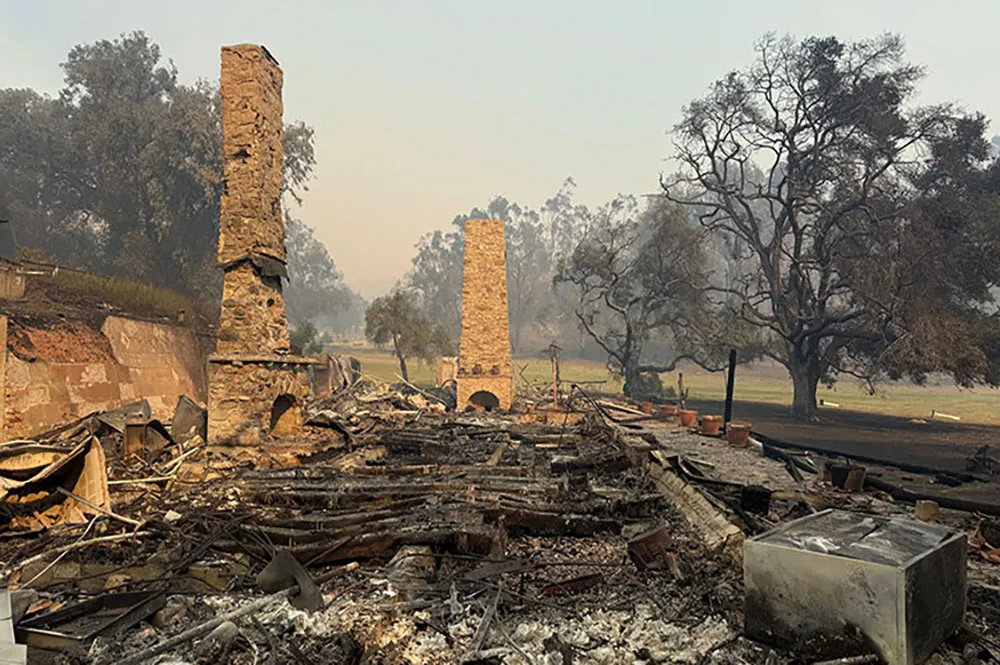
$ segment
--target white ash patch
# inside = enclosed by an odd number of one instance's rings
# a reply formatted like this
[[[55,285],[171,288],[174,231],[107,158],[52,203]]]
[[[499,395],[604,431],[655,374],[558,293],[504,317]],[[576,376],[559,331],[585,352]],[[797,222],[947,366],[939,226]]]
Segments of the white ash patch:
[[[639,604],[633,611],[618,611],[596,610],[583,612],[579,618],[572,618],[526,621],[511,616],[503,626],[492,629],[488,643],[499,648],[513,643],[532,658],[536,665],[561,665],[563,658],[561,653],[546,648],[545,642],[554,635],[572,648],[581,664],[619,665],[623,663],[642,663],[648,660],[664,663],[695,663],[707,653],[734,636],[736,632],[725,619],[717,616],[708,617],[695,626],[686,626],[658,619],[654,607]],[[529,665],[516,649],[504,657],[504,665]],[[502,636],[504,629],[510,637],[509,641]],[[649,654],[646,660],[636,654]]]

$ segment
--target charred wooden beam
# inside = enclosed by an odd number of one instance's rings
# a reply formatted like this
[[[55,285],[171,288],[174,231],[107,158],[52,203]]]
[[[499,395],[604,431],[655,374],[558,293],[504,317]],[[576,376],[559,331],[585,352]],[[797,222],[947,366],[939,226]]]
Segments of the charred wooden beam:
[[[552,460],[551,469],[553,474],[560,474],[591,470],[597,470],[609,473],[619,473],[629,468],[632,464],[624,451],[605,456],[587,457],[576,457],[564,459]]]
[[[489,508],[483,511],[484,517],[489,523],[497,523],[502,516],[504,525],[511,534],[525,534],[539,536],[559,536],[588,537],[600,534],[617,534],[621,532],[621,522],[616,519],[594,517],[589,515],[541,511],[502,506]]]
[[[479,531],[443,525],[428,525],[420,527],[363,534],[338,541],[332,539],[292,546],[286,548],[298,561],[312,565],[321,565],[339,562],[382,557],[404,545],[425,545],[456,553],[485,555],[489,553],[493,543],[494,533],[486,530]],[[248,551],[266,558],[269,554],[267,546],[257,541],[219,540],[213,546],[221,551],[236,552]]]

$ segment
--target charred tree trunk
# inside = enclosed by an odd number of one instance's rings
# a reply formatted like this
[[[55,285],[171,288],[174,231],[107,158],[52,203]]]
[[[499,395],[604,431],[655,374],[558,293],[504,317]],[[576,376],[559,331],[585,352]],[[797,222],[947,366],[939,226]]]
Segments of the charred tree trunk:
[[[623,366],[623,375],[624,379],[623,392],[626,397],[633,398],[637,396],[636,392],[639,390],[642,384],[641,379],[641,373],[638,364],[628,363]]]
[[[511,350],[512,355],[516,355],[520,351],[521,335],[521,326],[520,317],[510,320],[510,326],[509,330]]]
[[[807,421],[816,420],[817,410],[817,389],[821,373],[815,363],[796,358],[793,353],[788,367],[793,383],[793,395],[792,414],[794,418]]]

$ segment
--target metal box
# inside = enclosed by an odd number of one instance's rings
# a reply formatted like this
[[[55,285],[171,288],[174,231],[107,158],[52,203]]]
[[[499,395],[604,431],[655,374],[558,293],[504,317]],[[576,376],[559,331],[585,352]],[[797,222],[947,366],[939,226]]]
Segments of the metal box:
[[[887,665],[915,665],[925,661],[943,641],[961,625],[966,607],[967,536],[939,525],[832,510],[828,510],[793,521],[744,542],[745,632],[748,637],[775,646],[805,648],[828,642],[832,644],[852,626],[863,635],[868,648],[877,652]]]

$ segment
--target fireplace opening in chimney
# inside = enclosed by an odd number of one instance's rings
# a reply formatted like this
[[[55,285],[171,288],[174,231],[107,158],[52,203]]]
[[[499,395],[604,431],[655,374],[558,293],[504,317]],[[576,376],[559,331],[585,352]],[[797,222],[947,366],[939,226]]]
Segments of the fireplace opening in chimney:
[[[470,405],[478,410],[493,411],[498,409],[500,405],[498,397],[489,391],[482,390],[474,393],[470,396],[468,401]]]
[[[287,394],[282,394],[276,398],[272,406],[270,418],[270,433],[277,436],[293,432],[298,428],[296,405],[294,397]]]

